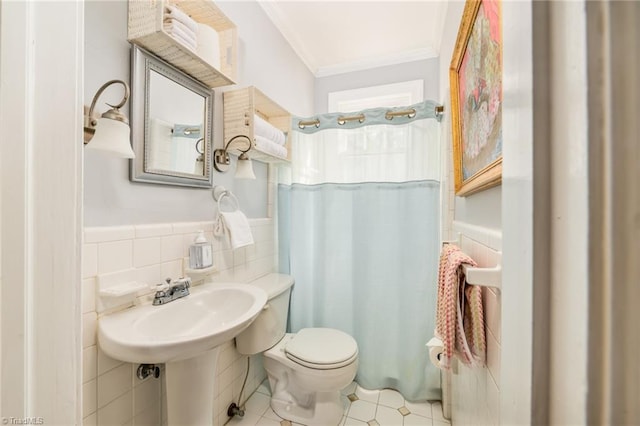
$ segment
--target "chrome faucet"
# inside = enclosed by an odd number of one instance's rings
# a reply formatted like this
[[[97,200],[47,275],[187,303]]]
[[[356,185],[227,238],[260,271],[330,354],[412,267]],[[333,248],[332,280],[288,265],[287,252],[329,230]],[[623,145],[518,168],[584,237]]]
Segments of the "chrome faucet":
[[[186,277],[173,281],[169,278],[166,279],[166,283],[158,285],[153,301],[153,305],[161,305],[189,295],[189,288],[191,285],[191,278]]]

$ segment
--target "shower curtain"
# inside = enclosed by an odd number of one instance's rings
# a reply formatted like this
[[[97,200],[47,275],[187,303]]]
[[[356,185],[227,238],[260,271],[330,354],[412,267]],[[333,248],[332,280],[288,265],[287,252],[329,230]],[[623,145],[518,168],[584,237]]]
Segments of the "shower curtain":
[[[343,330],[355,338],[359,347],[359,367],[356,379],[361,386],[371,389],[395,388],[411,401],[440,398],[440,372],[430,363],[426,343],[434,331],[439,245],[439,173],[438,124],[434,118],[435,103],[429,101],[396,110],[415,109],[415,116],[385,118],[386,109],[363,110],[364,119],[338,123],[339,114],[326,114],[319,117],[319,126],[298,126],[300,118],[294,118],[293,129],[291,181],[278,186],[278,217],[281,271],[292,275],[295,280],[291,301],[289,329],[294,332],[306,327],[329,327]]]

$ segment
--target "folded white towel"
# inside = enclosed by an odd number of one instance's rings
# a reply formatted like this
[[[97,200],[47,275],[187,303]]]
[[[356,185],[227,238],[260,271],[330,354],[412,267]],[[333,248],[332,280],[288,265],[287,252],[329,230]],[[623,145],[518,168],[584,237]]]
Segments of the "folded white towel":
[[[170,18],[163,21],[163,27],[165,31],[175,31],[181,34],[185,38],[189,39],[193,41],[193,43],[197,43],[197,33],[192,31],[190,28],[181,22],[175,19]]]
[[[171,19],[177,20],[183,24],[188,27],[193,34],[197,34],[198,30],[197,22],[177,7],[173,5],[167,4],[165,8],[164,20]]]
[[[255,145],[258,150],[271,154],[277,157],[283,158],[287,158],[288,152],[287,148],[274,142],[271,140],[261,136],[257,135],[255,137]]]
[[[225,230],[229,235],[230,244],[232,249],[240,248],[249,245],[254,244],[254,242],[249,223],[245,215],[239,210],[231,212],[219,212],[218,218],[216,222],[215,231],[216,235],[221,235],[221,231]]]
[[[221,67],[219,37],[219,34],[212,28],[206,24],[198,23],[197,43],[198,41],[197,51],[198,55],[215,68],[219,70]]]
[[[286,141],[286,136],[282,131],[271,124],[257,115],[254,115],[254,134],[269,139],[279,145],[285,145]]]
[[[190,50],[195,53],[197,53],[197,46],[194,45],[192,40],[187,39],[181,36],[181,35],[174,32],[175,33],[169,33],[170,36],[181,44],[186,48]]]
[[[163,24],[163,28],[165,32],[175,39],[179,41],[195,52],[197,49],[197,42],[196,35],[188,29],[189,28],[177,21],[172,19],[164,22]]]

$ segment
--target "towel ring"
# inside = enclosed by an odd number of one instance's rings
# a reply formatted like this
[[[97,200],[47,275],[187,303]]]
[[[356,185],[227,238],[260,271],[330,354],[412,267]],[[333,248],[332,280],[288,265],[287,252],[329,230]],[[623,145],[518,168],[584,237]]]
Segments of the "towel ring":
[[[222,212],[221,207],[221,203],[224,198],[227,197],[235,202],[235,207],[234,211],[238,211],[239,209],[239,202],[235,195],[226,189],[218,198],[217,204],[218,208],[218,212]]]
[[[195,145],[195,148],[199,155],[200,153],[200,155],[204,154],[204,150],[203,150],[202,146],[204,143],[204,138],[199,138],[201,139],[198,139]]]

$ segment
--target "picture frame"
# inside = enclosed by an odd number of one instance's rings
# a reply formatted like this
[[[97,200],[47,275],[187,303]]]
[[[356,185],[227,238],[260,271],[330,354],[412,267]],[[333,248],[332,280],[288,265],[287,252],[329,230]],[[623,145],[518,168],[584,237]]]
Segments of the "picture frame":
[[[449,71],[450,83],[453,159],[456,196],[466,196],[500,184],[502,175],[502,19],[500,0],[467,0],[460,25]]]

